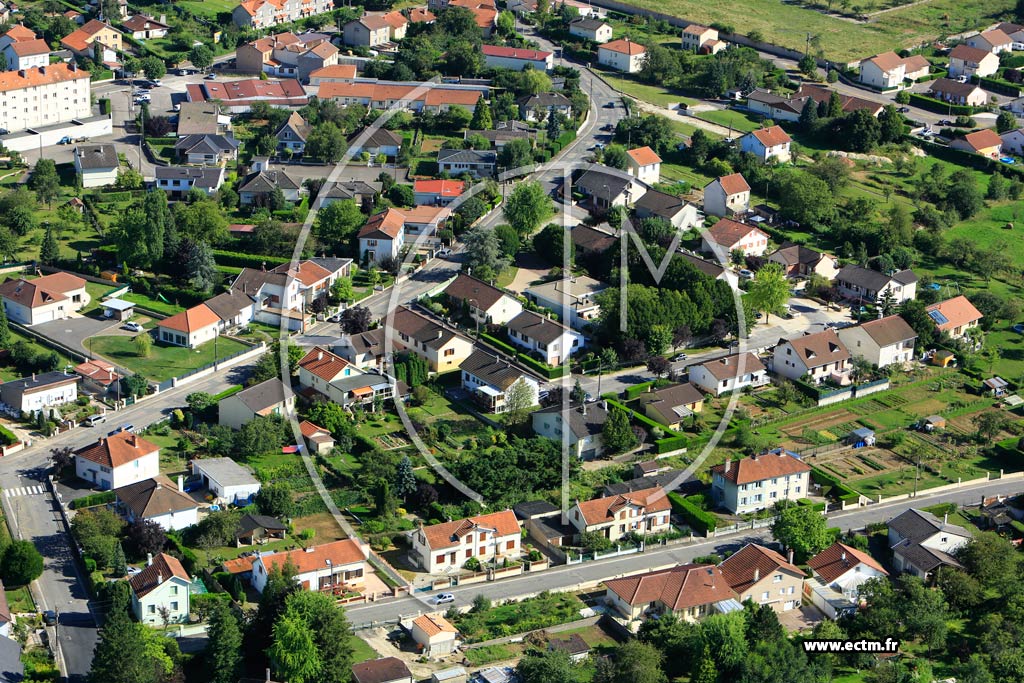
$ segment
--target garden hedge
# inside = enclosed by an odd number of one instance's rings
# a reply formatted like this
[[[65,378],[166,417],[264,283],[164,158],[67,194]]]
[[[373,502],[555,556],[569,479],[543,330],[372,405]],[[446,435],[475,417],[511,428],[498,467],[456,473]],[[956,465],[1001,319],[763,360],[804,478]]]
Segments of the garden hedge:
[[[951,104],[919,93],[910,93],[910,104],[939,114],[958,115],[972,115],[980,109],[972,106]]]
[[[652,380],[652,381],[630,386],[625,389],[624,393],[626,400],[630,400],[634,399],[641,394],[647,392],[656,382]]]
[[[843,483],[836,477],[812,466],[811,471],[811,477],[817,484],[826,484],[831,485],[837,494],[837,497],[840,502],[853,502],[859,500],[860,494]]]
[[[116,497],[114,491],[105,491],[87,495],[81,498],[73,500],[69,506],[73,509],[79,509],[112,503],[115,501]]]
[[[974,79],[980,87],[986,90],[1014,98],[1020,97],[1021,91],[1021,85],[1010,82],[1002,79],[987,77],[983,77]]]
[[[213,254],[216,262],[220,265],[239,267],[260,268],[265,264],[268,268],[290,262],[289,258],[285,257],[251,254],[217,249],[213,249]]]
[[[674,512],[683,517],[687,524],[705,535],[713,531],[717,528],[718,519],[712,514],[698,507],[676,492],[670,492],[667,494]]]
[[[0,424],[0,442],[3,445],[12,445],[18,443],[19,441],[18,437],[12,432]]]

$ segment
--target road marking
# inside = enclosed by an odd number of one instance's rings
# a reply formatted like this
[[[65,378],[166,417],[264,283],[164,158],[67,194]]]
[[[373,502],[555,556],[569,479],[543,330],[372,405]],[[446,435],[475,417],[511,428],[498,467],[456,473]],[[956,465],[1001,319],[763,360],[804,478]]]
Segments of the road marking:
[[[30,495],[40,495],[44,493],[43,487],[38,485],[33,486],[14,487],[4,490],[4,496],[8,498]]]

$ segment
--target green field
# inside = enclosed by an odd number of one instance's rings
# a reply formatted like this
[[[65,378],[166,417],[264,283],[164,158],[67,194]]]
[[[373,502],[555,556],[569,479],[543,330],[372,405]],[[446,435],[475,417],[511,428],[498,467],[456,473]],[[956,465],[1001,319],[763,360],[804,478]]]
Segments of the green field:
[[[191,349],[154,343],[150,358],[140,358],[135,349],[132,336],[128,335],[91,337],[87,344],[92,351],[136,373],[140,373],[150,380],[160,382],[183,374],[214,362],[215,342],[208,342],[195,349]],[[230,338],[220,338],[216,343],[216,350],[219,358],[225,358],[248,347]]]
[[[637,99],[667,108],[671,103],[684,103],[688,105],[696,104],[697,100],[685,96],[679,91],[658,86],[644,84],[631,78],[607,70],[595,69],[605,81],[618,90]]]
[[[236,0],[184,0],[176,4],[197,15],[215,19],[219,13],[230,13],[238,3]]]
[[[735,110],[715,110],[696,113],[694,117],[707,121],[745,133],[761,128],[761,123],[750,116]]]
[[[952,34],[996,22],[1013,9],[1013,2],[1009,0],[982,1],[932,0],[926,3],[885,13],[868,23],[857,23],[777,0],[744,0],[738,3],[716,0],[630,0],[629,4],[645,9],[668,14],[706,25],[718,22],[733,25],[738,32],[748,35],[757,30],[767,42],[801,51],[805,51],[807,35],[818,36],[826,59],[847,62],[889,50],[915,46],[941,35]],[[879,3],[869,0],[860,4],[866,12],[885,8]]]

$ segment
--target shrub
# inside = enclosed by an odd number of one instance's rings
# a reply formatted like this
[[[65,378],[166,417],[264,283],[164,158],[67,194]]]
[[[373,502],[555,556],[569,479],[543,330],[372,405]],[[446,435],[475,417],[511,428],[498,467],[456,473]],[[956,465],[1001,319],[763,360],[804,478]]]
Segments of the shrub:
[[[108,504],[114,502],[116,498],[114,491],[104,491],[87,495],[81,498],[72,501],[70,507],[77,510],[95,506]]]
[[[15,434],[3,426],[0,426],[0,444],[4,445],[4,446],[16,444],[19,440]]]
[[[716,529],[718,520],[714,515],[700,508],[676,492],[670,492],[667,495],[675,512],[684,518],[687,523],[696,530],[705,534]]]
[[[236,267],[247,267],[259,269],[265,264],[268,268],[289,262],[288,257],[283,257],[263,255],[259,255],[216,249],[213,250],[214,259],[218,265]]]
[[[19,540],[13,542],[6,548],[0,561],[0,576],[6,586],[18,586],[27,585],[40,576],[43,571],[43,558],[36,548],[30,541]]]
[[[84,560],[84,565],[87,572],[94,572],[97,568],[97,564],[95,559],[91,557],[85,557]]]

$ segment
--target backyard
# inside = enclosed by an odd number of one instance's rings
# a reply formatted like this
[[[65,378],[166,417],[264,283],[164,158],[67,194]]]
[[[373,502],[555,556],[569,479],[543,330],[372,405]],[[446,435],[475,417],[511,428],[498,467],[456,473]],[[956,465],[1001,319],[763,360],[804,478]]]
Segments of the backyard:
[[[222,359],[249,348],[240,342],[226,337],[219,337],[214,341],[205,343],[194,349],[153,342],[149,358],[139,357],[131,335],[111,335],[90,338],[86,343],[92,352],[143,376],[152,381],[161,382],[187,373],[214,362],[215,358]]]

